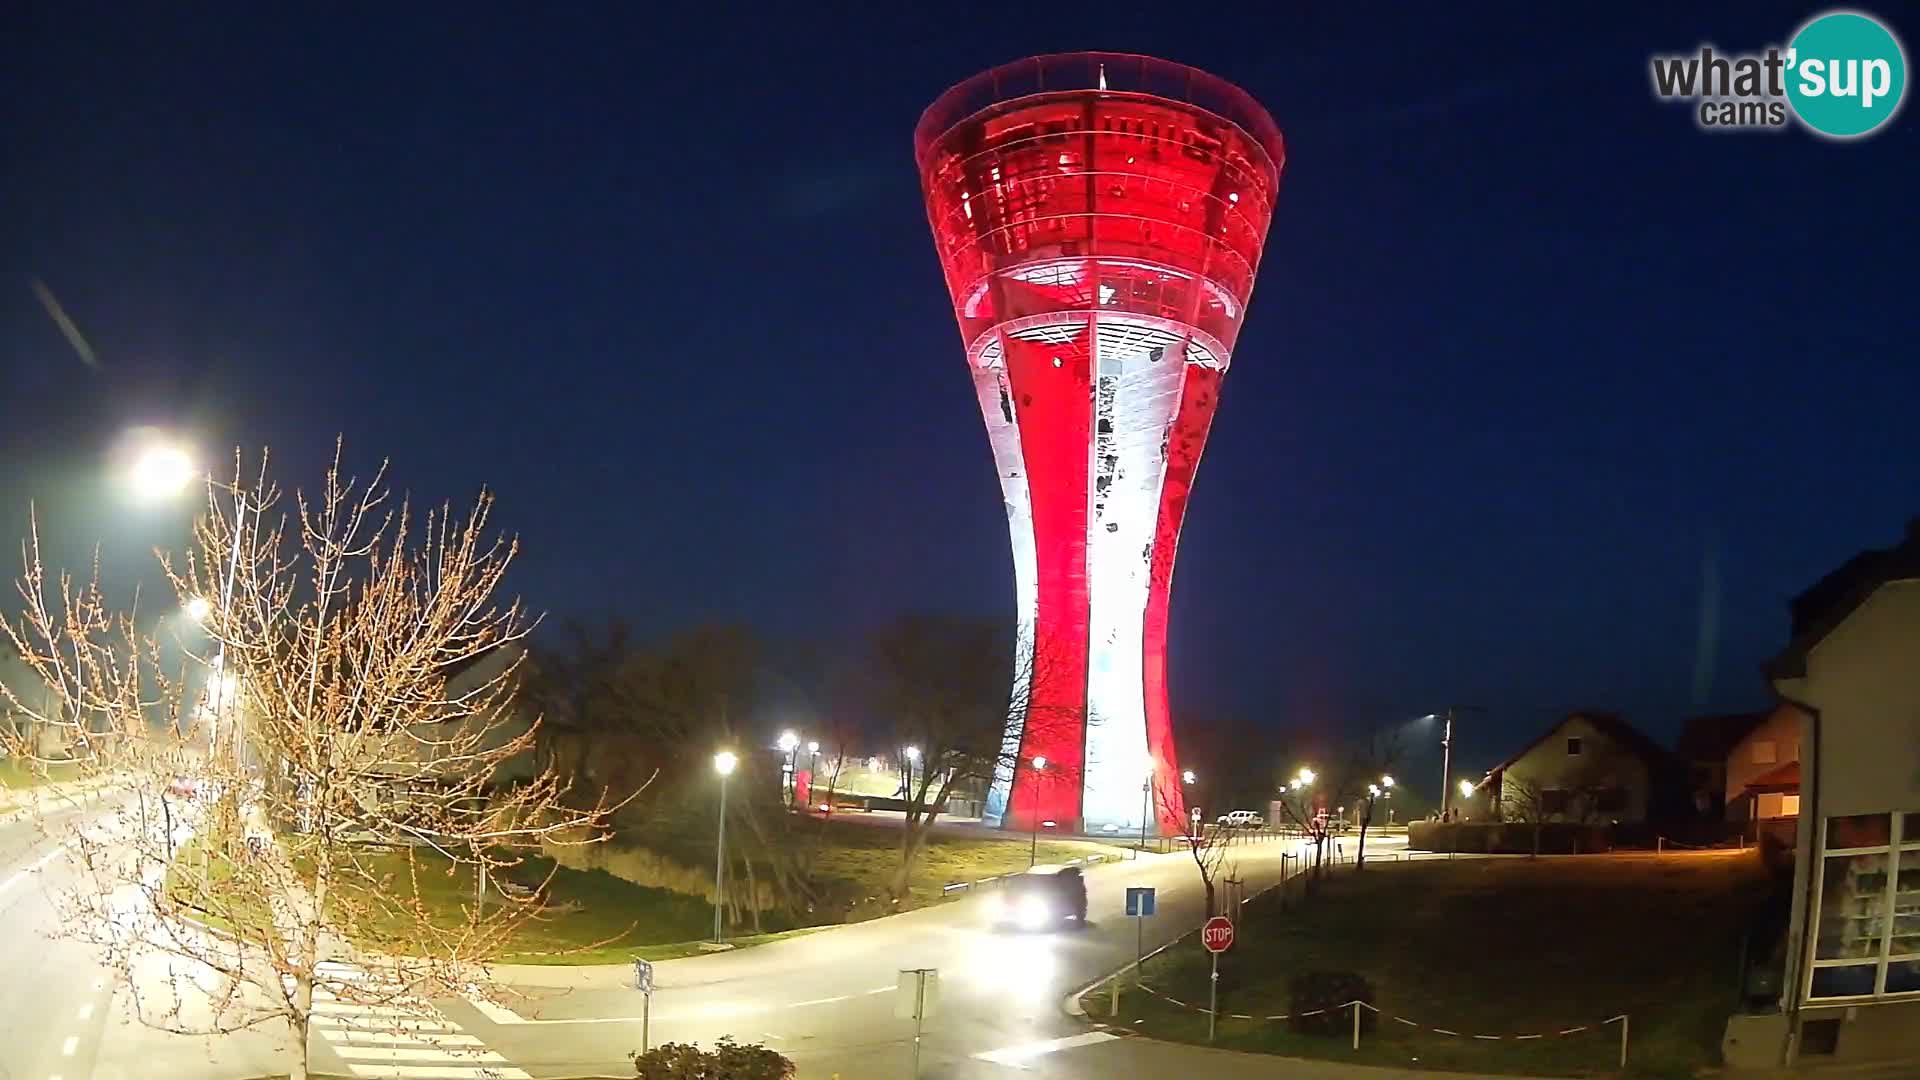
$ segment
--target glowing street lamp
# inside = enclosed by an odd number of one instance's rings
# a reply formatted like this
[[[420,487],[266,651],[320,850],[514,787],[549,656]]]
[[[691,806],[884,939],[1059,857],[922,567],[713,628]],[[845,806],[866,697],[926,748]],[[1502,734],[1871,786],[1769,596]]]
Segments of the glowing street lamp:
[[[784,753],[792,753],[799,744],[799,738],[793,731],[789,730],[782,733],[778,740],[778,746]]]
[[[135,460],[131,469],[130,478],[135,493],[142,498],[156,500],[170,498],[181,493],[199,474],[191,455],[180,446],[169,444],[156,444],[145,449]]]
[[[210,613],[210,603],[206,598],[199,596],[193,596],[182,605],[182,612],[191,620],[195,622],[203,622]]]
[[[1471,798],[1475,791],[1475,785],[1471,780],[1465,779],[1459,780],[1458,789],[1463,798]]]
[[[1387,776],[1382,776],[1381,785],[1386,788],[1392,788],[1395,784],[1394,778],[1389,775]]]
[[[716,850],[716,879],[713,923],[715,944],[723,942],[722,908],[725,871],[725,856],[724,851],[727,779],[735,770],[738,760],[735,754],[729,751],[721,751],[714,755],[713,766],[720,779],[719,798],[718,830]]]
[[[1187,785],[1191,785],[1195,783],[1197,779],[1195,772],[1190,770],[1184,770],[1182,775],[1183,783]]]

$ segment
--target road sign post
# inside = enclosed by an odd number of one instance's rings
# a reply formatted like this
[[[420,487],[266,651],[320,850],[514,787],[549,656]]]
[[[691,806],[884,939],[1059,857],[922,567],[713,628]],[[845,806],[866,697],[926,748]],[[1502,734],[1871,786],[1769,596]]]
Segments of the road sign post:
[[[1211,955],[1209,1018],[1209,1042],[1214,1041],[1217,1025],[1218,1005],[1219,955],[1232,946],[1235,935],[1233,922],[1224,915],[1217,915],[1210,918],[1204,925],[1201,932],[1201,942]]]
[[[1156,895],[1153,887],[1128,887],[1126,891],[1125,906],[1125,913],[1136,920],[1136,962],[1135,967],[1136,979],[1139,980],[1144,950],[1144,918],[1153,916],[1156,908]],[[1117,988],[1115,994],[1115,1006],[1117,1010]]]
[[[915,1023],[910,1078],[918,1079],[921,1047],[925,1018],[933,1013],[937,1007],[939,984],[937,969],[903,969],[898,972],[895,1001],[895,1017],[913,1019]]]
[[[652,963],[636,956],[633,961],[635,989],[643,994],[642,1016],[642,1035],[640,1052],[643,1056],[648,1052],[650,1035],[650,1009],[651,997],[654,987]]]

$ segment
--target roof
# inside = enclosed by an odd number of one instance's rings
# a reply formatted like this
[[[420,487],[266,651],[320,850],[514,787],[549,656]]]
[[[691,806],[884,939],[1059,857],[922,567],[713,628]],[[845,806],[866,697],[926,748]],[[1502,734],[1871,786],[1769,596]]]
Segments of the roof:
[[[1772,679],[1798,678],[1806,675],[1806,656],[1881,587],[1893,581],[1920,579],[1920,517],[1908,521],[1903,541],[1886,549],[1872,549],[1859,553],[1794,598],[1790,604],[1792,640],[1783,651],[1765,664],[1765,673]]]
[[[1795,761],[1783,764],[1753,779],[1743,789],[1742,794],[1779,793],[1796,793],[1800,790],[1801,778],[1800,762]]]
[[[1664,768],[1672,765],[1676,759],[1673,754],[1613,712],[1576,711],[1568,714],[1506,759],[1488,771],[1489,776],[1501,772],[1533,749],[1558,733],[1570,722],[1577,719],[1586,721],[1629,752],[1656,768]]]
[[[1767,719],[1768,712],[1700,716],[1689,718],[1675,746],[1676,754],[1689,761],[1722,761],[1743,738]]]

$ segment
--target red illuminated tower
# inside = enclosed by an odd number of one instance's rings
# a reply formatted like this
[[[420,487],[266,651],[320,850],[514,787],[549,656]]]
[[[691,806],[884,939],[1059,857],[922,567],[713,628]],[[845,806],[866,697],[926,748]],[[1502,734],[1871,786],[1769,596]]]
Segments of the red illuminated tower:
[[[1015,562],[1019,665],[1008,757],[989,794],[989,821],[1023,829],[1042,819],[1094,831],[1138,831],[1146,819],[1171,832],[1185,812],[1167,701],[1165,645],[1171,572],[1187,498],[1254,281],[1284,156],[1281,134],[1270,116],[1241,90],[1194,68],[1140,56],[1089,53],[1030,58],[983,73],[949,90],[924,113],[916,132],[916,153],[932,228],[1003,487]]]

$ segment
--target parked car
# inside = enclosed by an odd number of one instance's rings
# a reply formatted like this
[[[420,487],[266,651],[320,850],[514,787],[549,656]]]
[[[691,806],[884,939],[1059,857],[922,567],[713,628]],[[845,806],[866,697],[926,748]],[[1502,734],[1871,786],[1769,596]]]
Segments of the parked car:
[[[1042,867],[1005,878],[998,889],[985,898],[989,921],[995,926],[1030,931],[1042,930],[1070,922],[1084,925],[1087,912],[1087,892],[1083,874],[1078,867],[1046,868]]]
[[[1247,810],[1235,810],[1220,816],[1217,820],[1217,824],[1224,828],[1240,828],[1257,829],[1265,827],[1265,822],[1263,817],[1255,811]]]

